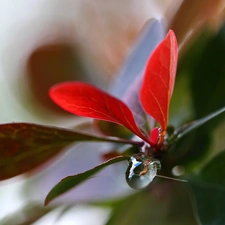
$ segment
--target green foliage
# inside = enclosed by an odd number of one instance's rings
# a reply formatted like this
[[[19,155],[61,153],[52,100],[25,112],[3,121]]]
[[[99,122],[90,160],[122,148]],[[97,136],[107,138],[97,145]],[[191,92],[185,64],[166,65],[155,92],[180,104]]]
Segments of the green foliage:
[[[225,81],[225,69],[224,65],[225,51],[225,25],[221,30],[214,36],[207,32],[203,33],[197,41],[191,46],[186,54],[182,59],[179,68],[178,75],[186,76],[189,81],[189,88],[193,105],[193,114],[196,121],[180,128],[176,129],[177,137],[177,141],[171,150],[171,154],[175,154],[176,162],[182,165],[189,164],[191,169],[194,162],[200,166],[203,158],[210,152],[215,152],[212,148],[213,139],[213,135],[217,127],[224,119],[225,91],[224,87]],[[220,225],[225,224],[224,210],[225,204],[224,167],[225,155],[223,151],[216,157],[207,163],[197,175],[185,174],[190,177],[189,184],[191,189],[192,197],[194,198],[196,214],[203,225]]]
[[[225,158],[225,151],[223,151],[215,157],[202,168],[200,172],[189,181],[189,184],[195,200],[195,203],[198,214],[199,219],[203,225],[221,225],[225,224],[225,217],[224,213],[225,203],[225,180],[223,179],[225,176],[224,164]]]
[[[148,225],[150,224],[155,225],[163,225],[167,224],[180,225],[182,220],[182,225],[197,225],[191,208],[192,208],[189,196],[187,191],[185,187],[179,183],[172,181],[165,181],[167,182],[152,183],[150,190],[147,190],[137,193],[118,203],[112,212],[109,220],[106,225],[137,225],[135,224]]]
[[[211,144],[213,141],[213,134],[218,125],[224,120],[225,114],[223,114],[225,102],[225,91],[224,86],[225,80],[225,69],[223,60],[225,57],[225,27],[224,25],[218,33],[219,34],[214,35],[207,31],[204,31],[200,36],[189,48],[185,55],[181,59],[178,69],[178,82],[181,76],[185,76],[189,84],[189,89],[192,105],[192,113],[194,118],[189,118],[189,121],[195,119],[196,121],[179,128],[176,130],[177,136],[177,142],[172,149],[180,161],[181,164],[185,163],[200,162],[211,150]],[[185,134],[186,136],[182,138]]]
[[[115,163],[129,159],[129,157],[118,156],[111,159],[97,166],[92,169],[88,170],[83,173],[78,174],[73,176],[69,176],[65,178],[60,182],[50,191],[45,200],[45,205],[46,205],[51,201],[57,197],[61,195],[71,189],[75,187],[89,178],[98,172],[103,169],[103,168]]]

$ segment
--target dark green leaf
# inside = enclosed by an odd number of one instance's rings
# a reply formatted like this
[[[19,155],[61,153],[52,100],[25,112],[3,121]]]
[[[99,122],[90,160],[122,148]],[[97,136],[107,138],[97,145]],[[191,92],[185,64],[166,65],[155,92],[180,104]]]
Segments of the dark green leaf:
[[[214,36],[210,38],[207,45],[203,48],[202,52],[199,57],[196,61],[195,67],[191,68],[192,70],[191,88],[193,96],[193,100],[196,117],[197,118],[203,117],[210,113],[219,109],[225,105],[225,90],[224,86],[225,82],[225,68],[224,64],[225,52],[225,26],[223,26],[221,30]],[[216,119],[211,127],[219,123],[220,119]]]
[[[195,130],[194,130],[186,135],[185,138],[179,138],[172,146],[169,152],[168,157],[171,157],[173,162],[172,163],[172,167],[178,164],[180,165],[185,164],[194,163],[194,162],[199,164],[199,161],[204,158],[205,155],[209,152],[211,141],[209,132],[202,127],[199,128]]]
[[[225,107],[224,107],[220,109],[215,112],[212,113],[205,117],[198,120],[194,121],[191,123],[183,126],[175,131],[175,137],[174,137],[176,141],[180,138],[192,131],[203,125],[216,117],[225,112]]]
[[[197,176],[196,176],[189,181],[190,186],[195,200],[196,209],[199,219],[203,225],[225,225],[225,216],[224,212],[225,204],[225,172],[224,168],[225,156],[225,150],[215,157],[208,163],[204,166]]]
[[[225,188],[222,188],[218,186],[212,184],[195,181],[189,181],[189,185],[191,186],[192,192],[194,196],[197,214],[202,225],[224,225],[225,223],[225,215],[224,211],[225,207]]]
[[[189,48],[185,55],[180,59],[177,77],[178,79],[185,77],[189,85],[189,92],[192,105],[185,106],[192,109],[192,119],[190,114],[184,119],[189,121],[199,119],[193,123],[182,127],[176,130],[176,134],[171,143],[176,140],[176,152],[185,160],[190,162],[195,160],[196,161],[203,158],[209,150],[211,150],[209,143],[212,143],[212,135],[215,129],[224,119],[225,113],[223,113],[225,104],[225,90],[224,88],[225,78],[224,74],[225,70],[223,60],[225,56],[225,27],[223,27],[218,33],[214,34],[208,30],[204,31],[199,37]],[[181,118],[178,114],[177,117]],[[175,89],[176,91],[176,84]]]
[[[139,224],[144,225],[165,225],[169,224],[174,225],[198,225],[194,217],[190,200],[187,192],[183,185],[177,182],[169,182],[165,182],[155,183],[150,185],[150,189],[138,193],[125,199],[117,204],[115,206],[113,209],[107,225],[135,225]]]
[[[216,156],[209,162],[203,167],[200,174],[201,180],[209,182],[214,184],[219,185],[225,188],[225,151],[222,151],[221,153]]]
[[[178,75],[177,77],[182,76],[186,76],[189,80],[190,90],[192,102],[192,106],[194,115],[194,120],[206,116],[214,111],[216,111],[221,108],[225,106],[225,91],[224,87],[225,79],[225,69],[224,65],[225,51],[225,26],[222,26],[221,30],[217,33],[213,33],[209,30],[205,30],[192,44],[189,48],[185,55],[181,59],[179,64]],[[207,125],[209,130],[213,128],[225,117],[217,117],[213,122]]]
[[[178,163],[180,164],[198,160],[206,154],[210,148],[211,139],[211,135],[212,131],[208,129],[207,124],[211,122],[215,118],[219,116],[225,112],[225,107],[223,107],[223,108],[201,119],[195,121],[189,124],[187,124],[175,130],[174,135],[171,135],[169,142],[172,147],[170,151],[173,156],[173,161],[174,159],[176,165]]]
[[[93,168],[84,172],[73,176],[69,176],[60,181],[48,194],[45,200],[45,205],[46,205],[51,201],[64,193],[80,184],[104,168],[112,164],[129,159],[129,157],[119,156],[114,158],[113,158]]]
[[[10,124],[4,124],[0,125],[0,180],[7,179],[21,174],[29,171],[42,164],[55,156],[60,152],[67,146],[75,142],[84,141],[100,141],[105,142],[128,143],[136,143],[131,141],[113,138],[97,137],[83,133],[57,127],[45,126],[36,124],[22,123],[12,123]]]

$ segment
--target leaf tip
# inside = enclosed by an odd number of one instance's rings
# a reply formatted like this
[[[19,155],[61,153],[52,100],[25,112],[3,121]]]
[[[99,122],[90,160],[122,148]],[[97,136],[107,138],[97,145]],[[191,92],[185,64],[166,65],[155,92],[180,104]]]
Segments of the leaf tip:
[[[44,206],[48,206],[49,202],[47,199],[45,199],[44,204]]]
[[[44,202],[44,206],[48,206],[49,204],[52,200],[52,198],[50,198],[50,194],[49,196],[50,192],[46,197]]]
[[[166,37],[167,38],[168,38],[175,42],[176,44],[177,42],[177,40],[176,35],[174,31],[170,29],[167,34]]]

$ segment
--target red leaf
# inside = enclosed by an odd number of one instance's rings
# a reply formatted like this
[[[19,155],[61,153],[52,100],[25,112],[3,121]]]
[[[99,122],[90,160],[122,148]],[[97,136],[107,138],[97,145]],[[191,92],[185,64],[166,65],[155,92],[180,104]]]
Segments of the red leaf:
[[[162,130],[162,136],[164,136],[168,123],[168,117],[169,105],[174,86],[177,65],[178,55],[178,46],[175,34],[171,29],[165,38],[157,47],[152,54],[148,61],[142,86],[140,94],[140,98],[143,106],[146,112],[156,119],[160,125]]]
[[[157,145],[159,138],[159,130],[156,126],[155,128],[153,128],[150,135],[150,139],[151,143],[154,143],[152,144]]]
[[[77,132],[73,130],[65,129],[57,127],[47,126],[35,124],[25,123],[12,123],[10,124],[0,124],[0,180],[8,179],[15,176],[25,173],[34,169],[43,164],[49,160],[55,157],[65,149],[65,148],[73,143],[83,141],[100,141],[107,142],[126,143],[131,144],[133,143],[125,139],[125,142],[121,139],[113,139],[101,137],[97,137],[83,133]]]
[[[133,115],[131,111],[123,102],[118,99],[95,87],[85,83],[75,82],[68,82],[64,83],[58,84],[51,88],[49,94],[53,101],[65,110],[77,115],[116,123],[122,125],[147,142],[150,143],[150,142],[143,134],[139,129],[136,124]]]

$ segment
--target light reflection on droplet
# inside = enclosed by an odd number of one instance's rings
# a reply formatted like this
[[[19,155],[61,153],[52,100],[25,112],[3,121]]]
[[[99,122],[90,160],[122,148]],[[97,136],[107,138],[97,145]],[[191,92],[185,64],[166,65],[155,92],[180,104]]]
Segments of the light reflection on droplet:
[[[132,156],[129,161],[129,164],[126,173],[126,180],[129,186],[134,189],[142,189],[148,186],[152,181],[156,175],[157,173],[157,169],[158,171],[161,167],[160,161],[149,157],[134,157]]]

